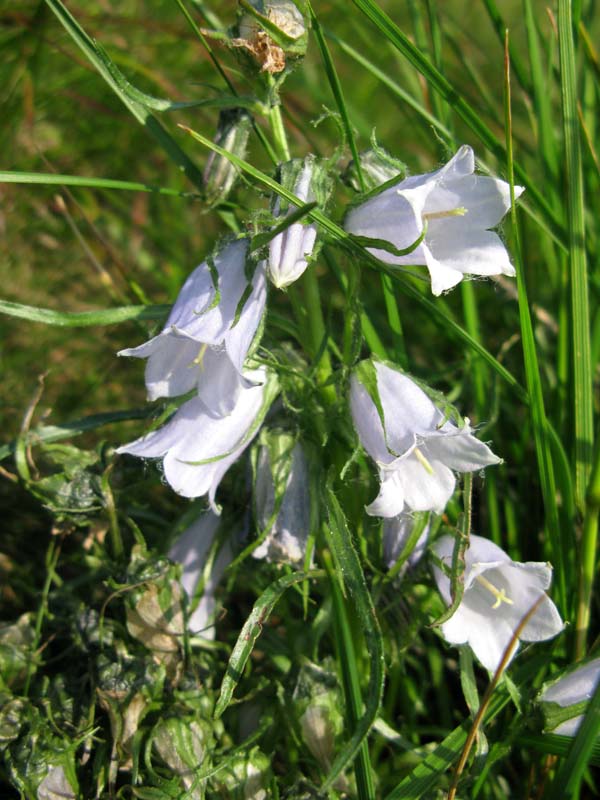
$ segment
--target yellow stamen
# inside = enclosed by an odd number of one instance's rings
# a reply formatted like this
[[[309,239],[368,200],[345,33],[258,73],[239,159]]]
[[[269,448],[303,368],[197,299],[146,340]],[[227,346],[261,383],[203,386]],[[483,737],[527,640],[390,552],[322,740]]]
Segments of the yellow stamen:
[[[203,360],[208,344],[204,343],[200,348],[199,352],[196,358],[191,362],[190,366],[195,365],[199,366],[201,369],[203,366]]]
[[[424,468],[430,475],[434,475],[434,471],[430,463],[419,449],[420,448],[415,448],[413,452],[418,460]]]
[[[457,208],[448,210],[433,212],[423,213],[422,216],[423,220],[428,220],[446,218],[456,216],[463,216],[469,211],[463,207],[457,207]]]
[[[499,589],[483,576],[479,575],[475,579],[496,597],[496,601],[492,607],[492,609],[496,609],[504,602],[510,605],[514,605],[513,600],[507,597],[505,589]]]

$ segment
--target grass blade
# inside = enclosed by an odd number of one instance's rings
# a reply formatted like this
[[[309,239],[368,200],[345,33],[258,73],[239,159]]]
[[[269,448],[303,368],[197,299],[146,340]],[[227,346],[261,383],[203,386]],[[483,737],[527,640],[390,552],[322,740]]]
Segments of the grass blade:
[[[572,342],[572,410],[574,422],[575,457],[575,491],[577,504],[580,510],[584,507],[586,489],[590,471],[593,445],[593,410],[588,283],[585,244],[584,197],[578,117],[577,112],[577,84],[571,8],[571,0],[559,0],[558,9],[559,48],[564,142],[564,155],[567,185],[568,238],[570,273]]]
[[[338,658],[341,663],[345,697],[348,710],[349,724],[354,728],[359,721],[362,710],[362,700],[360,690],[360,679],[357,666],[353,637],[345,602],[338,581],[340,580],[333,569],[331,557],[328,551],[324,551],[323,555],[329,577],[333,600],[334,618],[334,629]],[[364,740],[359,750],[355,765],[355,770],[359,800],[371,800],[375,799],[372,770],[369,757],[368,741]]]
[[[374,607],[367,587],[357,551],[355,547],[341,507],[330,483],[325,488],[325,495],[329,524],[326,528],[328,542],[336,563],[338,577],[348,592],[352,596],[370,658],[370,674],[363,716],[356,723],[351,738],[337,755],[322,789],[325,791],[332,786],[339,774],[357,755],[377,717],[383,692],[384,672],[383,643]]]
[[[188,192],[184,192],[166,187],[154,186],[142,183],[110,179],[81,176],[47,173],[39,173],[0,171],[0,183],[70,186],[116,190],[136,191],[188,198],[200,198],[200,195]]]
[[[101,52],[94,41],[85,31],[67,9],[60,0],[44,0],[63,26],[105,81],[134,116],[148,131],[162,147],[171,159],[194,185],[201,190],[203,186],[202,173],[162,125],[143,105],[129,97],[115,80],[113,75],[106,65],[106,55],[102,56]]]
[[[131,320],[162,320],[170,310],[171,305],[129,306],[124,306],[112,309],[77,312],[64,312],[24,305],[7,301],[0,300],[0,313],[38,323],[62,327],[82,327],[101,326],[117,324]]]
[[[540,481],[553,558],[557,567],[556,571],[560,604],[564,615],[568,616],[567,569],[568,560],[567,555],[566,536],[561,535],[558,512],[553,464],[536,345],[528,300],[524,272],[521,246],[514,192],[514,176],[512,146],[512,128],[510,78],[510,63],[508,57],[508,33],[507,31],[505,58],[505,104],[507,149],[507,167],[511,196],[511,215],[515,236],[515,260],[520,323],[526,379],[530,401],[530,409]]]

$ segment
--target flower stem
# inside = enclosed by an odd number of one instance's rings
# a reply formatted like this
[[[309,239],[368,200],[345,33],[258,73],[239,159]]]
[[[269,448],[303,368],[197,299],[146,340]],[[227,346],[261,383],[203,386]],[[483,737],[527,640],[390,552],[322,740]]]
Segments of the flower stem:
[[[579,579],[575,650],[576,659],[580,659],[585,655],[587,632],[590,620],[590,610],[593,582],[595,573],[599,518],[600,514],[600,446],[597,446],[590,480],[586,496],[586,504],[581,545]]]
[[[301,279],[307,315],[308,333],[310,344],[310,355],[316,362],[318,383],[320,384],[322,397],[328,405],[334,403],[336,399],[335,388],[331,385],[324,385],[332,373],[331,361],[327,347],[328,334],[322,312],[318,282],[315,267],[311,266],[304,273]]]
[[[278,94],[274,88],[273,83],[273,78],[269,75],[269,86],[272,94],[276,96],[277,100],[270,105],[269,116],[269,120],[275,143],[276,152],[278,157],[281,161],[289,161],[291,157],[287,140],[285,129],[283,122]]]

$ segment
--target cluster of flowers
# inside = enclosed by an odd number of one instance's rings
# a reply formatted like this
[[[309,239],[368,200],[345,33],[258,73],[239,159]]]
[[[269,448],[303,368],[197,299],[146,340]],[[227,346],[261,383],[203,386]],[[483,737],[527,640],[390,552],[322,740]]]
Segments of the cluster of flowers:
[[[170,556],[184,564],[184,588],[193,598],[206,554],[219,525],[215,493],[223,475],[255,438],[278,391],[277,376],[253,358],[266,305],[268,277],[280,289],[297,280],[315,257],[318,242],[316,225],[296,221],[270,240],[268,258],[253,261],[249,237],[228,242],[190,274],[161,333],[139,347],[122,351],[122,355],[147,358],[146,383],[150,400],[193,393],[163,427],[119,449],[123,453],[163,459],[164,476],[174,490],[188,498],[207,495],[211,510],[173,546]],[[476,472],[501,460],[475,436],[467,418],[451,420],[418,384],[395,366],[368,359],[357,366],[350,379],[350,411],[360,442],[377,466],[381,488],[366,513],[384,518],[385,552],[391,565],[401,553],[413,527],[415,511],[441,514],[455,490],[456,473]],[[466,275],[515,275],[505,247],[493,230],[510,207],[510,190],[504,181],[475,174],[473,150],[464,145],[446,165],[432,173],[384,182],[348,211],[344,225],[374,256],[389,265],[426,265],[435,296],[455,286]],[[463,601],[440,629],[450,644],[469,644],[484,668],[496,670],[524,616],[538,603],[537,609],[521,629],[520,638],[528,642],[549,639],[564,628],[557,609],[545,593],[551,582],[551,567],[544,563],[516,563],[495,544],[473,535],[466,555]],[[264,535],[254,556],[297,563],[304,559],[309,526],[307,464],[300,444],[290,448],[282,503],[274,504],[273,468],[266,445],[258,458],[256,504]],[[289,185],[301,202],[320,201],[317,162],[311,157],[284,165]],[[211,635],[214,585],[229,556],[221,555],[191,620],[192,629]],[[451,604],[449,568],[455,540],[445,535],[432,545],[438,561],[434,573],[442,598]],[[413,561],[424,551],[427,528],[411,557]],[[285,213],[276,200],[272,206],[275,216]]]

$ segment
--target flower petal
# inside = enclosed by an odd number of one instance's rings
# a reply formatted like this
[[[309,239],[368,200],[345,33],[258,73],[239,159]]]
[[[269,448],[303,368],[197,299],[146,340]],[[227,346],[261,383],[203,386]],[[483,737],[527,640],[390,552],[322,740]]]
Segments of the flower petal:
[[[220,518],[210,511],[201,515],[176,541],[171,547],[168,553],[170,559],[181,564],[183,568],[182,572],[181,583],[189,598],[193,597],[207,555],[219,525]]]
[[[442,513],[455,488],[455,477],[451,470],[438,460],[433,459],[425,466],[413,452],[398,465],[396,473],[404,491],[404,497],[407,507],[414,511],[434,511],[438,513]]]
[[[204,514],[188,528],[171,548],[168,554],[171,560],[181,563],[183,567],[181,582],[189,600],[193,599],[219,524],[219,516],[209,511]],[[213,563],[210,575],[204,584],[202,596],[188,619],[188,629],[194,634],[201,634],[204,639],[214,639],[215,633],[214,623],[215,609],[215,589],[226,567],[232,559],[231,544],[227,540],[219,551]]]
[[[379,494],[373,502],[365,508],[367,514],[372,516],[391,517],[397,516],[404,509],[404,492],[403,487],[397,472],[388,473],[387,475],[382,472],[380,476],[381,482]]]
[[[545,689],[539,699],[546,702],[554,702],[565,707],[591,699],[600,678],[600,658],[595,658],[561,678]]]
[[[210,411],[220,416],[230,414],[238,400],[240,391],[252,385],[235,367],[224,348],[208,348],[203,356],[197,384],[197,393]]]
[[[441,461],[451,469],[461,472],[473,472],[489,465],[501,463],[501,459],[495,455],[487,445],[477,439],[472,435],[466,432],[459,431],[456,435],[438,435],[428,438],[421,448],[426,457]]]
[[[448,222],[454,220],[458,223],[463,223],[473,228],[488,229],[497,225],[511,207],[509,184],[504,181],[486,176],[471,175],[451,181],[446,181],[429,195],[425,208],[425,214],[446,211],[459,208],[465,208],[466,214],[464,218],[447,217]],[[523,192],[523,188],[515,186],[515,196],[518,197]]]
[[[245,273],[245,262],[248,245],[248,239],[240,239],[232,242],[214,256],[214,266],[218,276],[219,302],[211,308],[215,295],[213,277],[206,261],[189,276],[179,295],[164,330],[173,328],[201,342],[212,344],[219,344],[234,321],[239,302],[247,285],[247,279]]]
[[[411,514],[402,513],[394,517],[385,519],[383,529],[383,542],[384,560],[388,568],[391,568],[402,555],[416,524],[416,520]],[[403,567],[412,567],[423,557],[427,543],[431,524],[427,523]]]
[[[434,182],[420,179],[426,176],[419,176],[419,182],[411,187],[406,186],[408,180],[387,189],[349,212],[344,222],[344,228],[352,234],[376,238],[391,242],[397,249],[406,249],[416,242],[423,230],[421,212],[429,193],[434,187]],[[396,256],[386,251],[375,248],[366,248],[381,261],[391,264],[424,264],[424,257],[420,246],[406,256]]]
[[[366,390],[354,374],[350,383],[350,404],[353,421],[362,445],[372,458],[378,463],[390,463],[393,459],[386,446],[384,432],[377,408]]]
[[[175,491],[187,497],[198,497],[210,492],[209,502],[214,506],[214,494],[222,476],[248,445],[253,437],[246,437],[261,408],[265,389],[262,384],[242,390],[239,394],[237,402],[230,415],[220,417],[209,411],[201,399],[196,397],[183,404],[169,422],[157,431],[120,448],[116,452],[148,457],[164,456],[163,465],[166,479]]]
[[[444,422],[444,416],[419,386],[406,375],[377,361],[375,365],[377,377],[377,386],[384,414],[387,444],[396,456],[404,454],[413,447],[419,437],[425,437],[435,432]],[[459,430],[448,422],[445,428],[453,432]]]
[[[144,358],[148,358],[145,371],[145,379],[149,401],[152,401],[160,397],[174,397],[186,393],[195,387],[198,376],[199,369],[193,362],[198,357],[200,347],[197,341],[184,337],[179,336],[168,331],[160,334],[141,345],[135,348],[130,348],[120,351],[117,355]]]
[[[427,244],[436,260],[446,268],[466,274],[487,276],[501,274],[515,276],[515,270],[510,262],[507,250],[497,234],[491,231],[476,229],[468,224],[466,217],[436,220],[431,223],[427,238]]]
[[[263,260],[256,268],[252,281],[252,291],[245,304],[237,321],[225,335],[224,339],[227,352],[235,369],[241,374],[246,357],[264,313],[267,295],[267,290],[265,270],[265,263]]]
[[[463,279],[463,272],[447,265],[436,259],[427,245],[423,245],[426,266],[430,275],[432,294],[438,296],[454,287]]]

